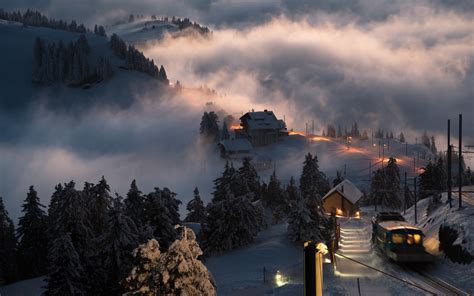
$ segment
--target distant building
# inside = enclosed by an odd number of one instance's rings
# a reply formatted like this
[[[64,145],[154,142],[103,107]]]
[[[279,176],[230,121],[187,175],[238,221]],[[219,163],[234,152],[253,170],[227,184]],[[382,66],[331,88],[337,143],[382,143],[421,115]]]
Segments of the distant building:
[[[247,138],[254,147],[267,145],[278,142],[282,138],[288,136],[285,122],[276,118],[276,117],[272,111],[264,110],[265,111],[249,112],[240,117],[242,129],[236,129],[235,132],[237,138]]]
[[[324,209],[326,213],[335,213],[336,215],[349,217],[353,216],[357,216],[359,205],[358,201],[364,195],[353,183],[348,180],[345,180],[330,190],[322,199]]]
[[[253,147],[251,143],[245,138],[238,138],[236,139],[231,139],[223,140],[218,143],[219,149],[220,147],[222,157],[226,158],[231,157],[246,156],[250,155],[251,152]]]

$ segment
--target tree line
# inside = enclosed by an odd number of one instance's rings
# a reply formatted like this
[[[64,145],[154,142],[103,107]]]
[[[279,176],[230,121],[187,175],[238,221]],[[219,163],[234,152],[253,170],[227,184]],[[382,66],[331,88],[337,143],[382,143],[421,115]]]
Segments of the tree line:
[[[33,82],[45,85],[49,85],[56,82],[66,83],[70,86],[79,86],[88,83],[98,82],[110,79],[113,75],[113,70],[109,61],[102,55],[95,65],[91,66],[90,59],[91,48],[85,35],[81,34],[76,42],[71,42],[65,45],[61,40],[58,42],[47,42],[41,38],[37,37],[34,44],[33,57],[32,78]]]
[[[94,33],[100,36],[106,36],[105,27],[95,25],[95,26],[93,31],[87,28],[82,24],[77,24],[77,22],[73,20],[69,22],[62,20],[56,20],[52,18],[49,18],[40,12],[28,9],[23,13],[19,11],[13,12],[7,12],[0,8],[0,19],[1,19],[23,23],[24,26],[43,27],[60,30],[72,32],[85,34],[86,33]]]

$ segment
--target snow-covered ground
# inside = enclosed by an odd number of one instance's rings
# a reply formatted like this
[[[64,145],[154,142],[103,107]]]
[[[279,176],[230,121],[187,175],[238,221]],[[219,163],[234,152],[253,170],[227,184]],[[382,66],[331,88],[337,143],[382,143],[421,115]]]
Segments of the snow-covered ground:
[[[18,282],[8,285],[0,287],[0,296],[37,296],[41,295],[44,291],[42,287],[46,285],[45,281],[45,277],[40,277]]]
[[[459,210],[458,205],[458,197],[457,193],[453,192],[452,208],[450,208],[447,202],[447,193],[443,193],[440,206],[428,214],[427,210],[430,200],[429,198],[419,201],[417,207],[417,226],[421,228],[426,236],[424,240],[426,250],[433,254],[437,255],[436,262],[430,272],[435,275],[444,280],[452,283],[456,286],[474,294],[474,264],[472,263],[467,265],[454,263],[438,250],[439,243],[438,236],[439,228],[441,224],[446,223],[457,228],[460,235],[454,244],[458,244],[462,246],[474,255],[474,231],[472,231],[472,226],[474,222],[474,201],[472,193],[465,193],[463,199],[463,209]],[[410,222],[414,223],[414,207],[410,207],[404,217]],[[462,191],[472,191],[473,187],[464,187]]]

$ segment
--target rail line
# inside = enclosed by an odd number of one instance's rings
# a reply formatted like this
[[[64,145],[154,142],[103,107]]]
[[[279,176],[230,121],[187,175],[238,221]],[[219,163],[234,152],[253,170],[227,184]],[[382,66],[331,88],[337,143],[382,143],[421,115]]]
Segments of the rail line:
[[[472,294],[469,293],[464,291],[445,281],[428,273],[424,271],[419,271],[418,269],[417,273],[423,278],[424,282],[436,289],[436,290],[441,292],[443,294],[436,294],[439,295],[464,295],[468,296]]]

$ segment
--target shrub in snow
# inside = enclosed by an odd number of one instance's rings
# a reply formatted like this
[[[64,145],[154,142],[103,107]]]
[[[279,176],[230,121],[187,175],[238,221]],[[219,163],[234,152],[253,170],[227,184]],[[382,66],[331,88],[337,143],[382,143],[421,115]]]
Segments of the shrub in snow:
[[[178,238],[170,247],[167,252],[162,253],[156,240],[152,239],[145,244],[141,245],[133,252],[137,260],[137,264],[133,269],[129,276],[125,281],[125,288],[128,292],[125,295],[204,295],[216,295],[215,284],[210,273],[202,262],[197,258],[203,253],[197,243],[194,232],[188,228],[181,226],[177,228]]]
[[[466,264],[470,264],[474,260],[474,256],[469,253],[469,251],[464,248],[459,240],[459,236],[461,235],[462,229],[455,229],[458,228],[446,224],[442,224],[439,229],[439,233],[438,234],[440,243],[439,246],[439,250],[444,252],[446,256],[454,262],[459,263]]]

